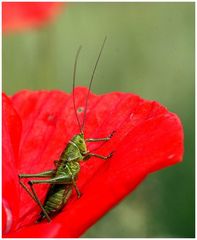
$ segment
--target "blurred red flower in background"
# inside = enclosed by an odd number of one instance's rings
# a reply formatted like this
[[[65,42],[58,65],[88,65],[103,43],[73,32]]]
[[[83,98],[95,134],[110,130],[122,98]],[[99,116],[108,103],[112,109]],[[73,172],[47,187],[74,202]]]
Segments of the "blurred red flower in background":
[[[58,2],[3,2],[2,5],[2,26],[3,32],[19,31],[20,30],[28,29],[41,26],[49,21],[53,20],[60,11],[61,10],[64,3]]]
[[[183,154],[183,130],[179,118],[157,102],[144,100],[136,95],[117,92],[101,95],[90,94],[89,102],[85,127],[85,138],[105,137],[115,130],[115,134],[110,141],[102,145],[95,143],[88,143],[90,151],[96,148],[99,154],[106,155],[114,151],[113,157],[105,161],[95,158],[81,164],[81,170],[77,183],[80,190],[83,194],[79,200],[74,192],[63,210],[50,223],[44,222],[35,225],[40,209],[18,183],[18,173],[35,173],[54,168],[53,160],[57,160],[71,137],[75,134],[79,133],[79,129],[73,108],[72,95],[59,91],[20,91],[12,97],[3,96],[3,225],[4,237],[78,237],[130,192],[150,173],[181,161]],[[79,87],[75,89],[77,108],[83,109],[87,89]],[[40,199],[43,200],[47,190],[47,185],[35,186]],[[82,122],[83,112],[79,111],[79,118]]]

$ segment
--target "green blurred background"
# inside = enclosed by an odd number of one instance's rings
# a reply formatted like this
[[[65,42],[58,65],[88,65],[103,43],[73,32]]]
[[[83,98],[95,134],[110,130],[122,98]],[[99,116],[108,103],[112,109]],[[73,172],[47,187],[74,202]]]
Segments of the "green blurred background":
[[[183,163],[165,169],[151,175],[130,195],[86,232],[82,237],[194,237],[195,232],[194,203],[195,205],[194,192],[194,100],[195,95],[194,88],[194,25],[195,3],[69,3],[55,20],[41,28],[3,36],[3,90],[8,94],[13,94],[22,89],[59,89],[71,92],[74,57],[78,47],[81,43],[83,47],[78,66],[78,85],[87,85],[99,50],[105,35],[108,37],[107,42],[98,67],[93,85],[93,91],[97,94],[114,91],[132,92],[138,94],[144,98],[158,101],[167,106],[169,110],[178,114],[184,126],[185,136],[185,153]]]

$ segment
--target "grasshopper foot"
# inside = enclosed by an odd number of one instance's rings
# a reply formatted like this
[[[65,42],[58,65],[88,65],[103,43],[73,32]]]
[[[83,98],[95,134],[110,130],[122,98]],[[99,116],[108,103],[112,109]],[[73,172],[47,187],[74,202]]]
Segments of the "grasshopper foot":
[[[77,193],[77,198],[80,199],[81,198],[83,194],[80,192]]]
[[[107,159],[111,158],[113,156],[114,152],[113,150],[106,158]]]
[[[116,132],[117,131],[113,130],[108,137],[109,138],[111,139]]]
[[[32,181],[30,181],[32,180],[28,181],[28,183],[31,187],[33,185]]]

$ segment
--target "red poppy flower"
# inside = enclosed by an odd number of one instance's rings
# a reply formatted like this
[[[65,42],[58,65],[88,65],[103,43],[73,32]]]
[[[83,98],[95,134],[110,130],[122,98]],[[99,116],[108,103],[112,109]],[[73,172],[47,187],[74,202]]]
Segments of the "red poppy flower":
[[[114,150],[114,155],[106,161],[93,157],[82,164],[77,184],[83,196],[78,200],[74,191],[64,209],[49,223],[45,221],[35,225],[35,221],[38,217],[40,209],[18,183],[18,173],[36,173],[54,168],[54,160],[58,159],[70,138],[79,133],[79,129],[73,108],[72,95],[59,91],[28,91],[24,90],[11,97],[3,96],[3,211],[4,237],[78,237],[139,184],[148,174],[181,161],[183,153],[183,130],[179,118],[157,102],[144,100],[136,95],[117,92],[101,95],[90,94],[84,133],[86,138],[106,137],[115,130],[115,133],[111,140],[103,144],[99,143],[89,143],[88,147],[90,151],[106,155]],[[84,101],[87,92],[86,88],[79,87],[75,89],[77,109],[83,110],[78,112],[80,122],[82,122]],[[42,201],[48,188],[45,184],[35,186],[39,197]]]
[[[38,27],[51,20],[60,12],[61,7],[64,3],[52,2],[3,2],[2,5],[2,26],[4,32],[7,32],[21,30],[34,27]]]

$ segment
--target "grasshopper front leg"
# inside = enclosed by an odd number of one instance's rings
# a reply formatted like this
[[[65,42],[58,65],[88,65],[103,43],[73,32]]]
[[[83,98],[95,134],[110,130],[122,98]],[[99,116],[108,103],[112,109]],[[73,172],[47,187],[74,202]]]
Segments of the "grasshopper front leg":
[[[112,151],[109,155],[105,156],[93,153],[88,152],[84,154],[85,156],[84,155],[84,160],[88,160],[91,157],[95,157],[106,160],[107,159],[112,157],[113,153]],[[84,141],[89,142],[94,142],[105,141],[109,141],[112,137],[114,135],[115,131],[111,131],[113,132],[108,136],[104,138],[98,138],[94,139],[94,138],[87,139]]]
[[[115,131],[111,131],[113,132],[108,136],[103,138],[93,138],[85,139],[86,142],[94,142],[105,141],[109,141],[112,137],[114,135]]]

